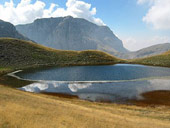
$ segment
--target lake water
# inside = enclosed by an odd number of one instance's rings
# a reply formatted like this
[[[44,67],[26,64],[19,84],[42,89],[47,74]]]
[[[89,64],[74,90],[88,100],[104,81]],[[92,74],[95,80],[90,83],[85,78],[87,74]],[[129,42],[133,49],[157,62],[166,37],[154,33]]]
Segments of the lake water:
[[[53,93],[60,93],[64,94],[75,95],[82,99],[91,101],[104,102],[110,102],[123,103],[129,100],[136,99],[142,99],[141,93],[159,90],[170,90],[170,68],[155,67],[139,65],[117,64],[118,65],[98,66],[81,66],[65,67],[51,68],[38,70],[26,71],[22,71],[15,74],[19,78],[30,80],[36,80],[33,84],[28,85],[19,89],[26,91],[40,93],[44,92]]]

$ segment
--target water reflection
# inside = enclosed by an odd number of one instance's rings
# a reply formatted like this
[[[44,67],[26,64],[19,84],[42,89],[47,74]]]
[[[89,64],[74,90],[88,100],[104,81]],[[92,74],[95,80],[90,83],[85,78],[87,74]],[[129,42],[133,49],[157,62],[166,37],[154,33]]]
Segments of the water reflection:
[[[113,102],[122,103],[126,101],[126,100],[135,99],[140,99],[142,98],[141,94],[145,92],[147,92],[159,90],[170,90],[170,80],[168,79],[154,79],[150,80],[137,81],[115,82],[102,82],[104,83],[98,82],[69,82],[45,81],[31,84],[21,88],[20,89],[25,91],[41,93],[40,92],[62,93],[64,93],[72,95],[76,95],[81,99],[92,101],[109,102]]]
[[[69,85],[68,83],[68,88],[73,92],[78,92],[79,90],[88,88],[93,85],[92,84],[92,83],[81,84],[77,83],[70,83]]]

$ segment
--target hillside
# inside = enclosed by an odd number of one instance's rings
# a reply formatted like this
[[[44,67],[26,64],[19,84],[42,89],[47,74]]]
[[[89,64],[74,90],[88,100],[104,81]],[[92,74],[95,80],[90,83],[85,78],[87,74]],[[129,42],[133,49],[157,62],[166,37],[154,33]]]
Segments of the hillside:
[[[147,65],[160,66],[166,67],[170,67],[170,51],[169,51],[167,52],[166,52],[162,54],[149,57],[138,59],[129,60],[130,63],[134,63]]]
[[[89,51],[69,51],[57,50],[45,47],[37,44],[30,41],[26,41],[15,39],[4,38],[0,38],[0,67],[1,71],[6,71],[10,69],[39,66],[44,65],[89,65],[108,64],[112,64],[116,63],[120,60],[106,53],[99,51],[87,50]]]
[[[78,18],[74,18],[70,16],[66,17],[52,18],[36,19],[33,23],[22,25],[18,25],[16,26],[17,30],[25,36],[35,41],[40,44],[45,45],[45,46],[57,49],[70,50],[90,50],[88,49],[97,50],[101,50],[105,52],[111,53],[112,52],[128,52],[123,46],[123,44],[121,40],[116,37],[112,31],[106,26],[99,26],[88,21],[84,19]]]
[[[20,39],[27,40],[29,39],[25,37],[18,32],[13,24],[11,24],[11,23],[0,20],[0,37],[8,37]]]
[[[161,44],[155,45],[145,48],[142,49],[134,52],[130,52],[125,54],[123,53],[118,53],[114,55],[116,56],[123,59],[131,59],[142,58],[151,56],[156,55],[158,55],[162,53],[166,52],[170,50],[170,43],[163,43],[165,44]]]
[[[109,104],[89,102],[76,99],[70,99],[45,95],[41,94],[36,94],[25,92],[0,85],[0,128],[53,128],[80,128],[78,127],[85,128],[144,128],[170,128],[169,115],[169,107],[156,107],[158,108],[150,107],[146,108],[140,107],[123,105]]]

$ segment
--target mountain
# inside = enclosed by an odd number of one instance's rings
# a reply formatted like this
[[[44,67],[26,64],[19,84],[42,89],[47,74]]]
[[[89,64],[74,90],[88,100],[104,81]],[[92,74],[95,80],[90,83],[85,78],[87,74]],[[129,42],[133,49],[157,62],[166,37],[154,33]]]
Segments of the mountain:
[[[147,57],[160,54],[170,50],[170,43],[163,43],[165,44],[160,44],[151,46],[134,52],[125,53],[127,54],[121,53],[116,53],[115,56],[116,56],[123,59],[131,59],[140,58]]]
[[[11,24],[11,23],[0,20],[0,37],[8,37],[20,39],[24,40],[28,40],[29,39],[25,37],[18,32],[13,24]]]
[[[10,37],[24,40],[28,40],[31,39],[39,43],[48,47],[59,49],[68,50],[86,50],[88,49],[99,50],[110,53],[111,54],[119,58],[126,59],[131,59],[147,57],[160,54],[169,50],[170,50],[170,43],[160,44],[148,47],[134,52],[130,52],[124,48],[121,40],[116,37],[110,29],[106,26],[99,26],[88,21],[84,19],[76,18],[75,18],[68,16],[69,17],[50,18],[38,19],[33,22],[34,23],[23,25],[17,25],[16,27],[10,23],[0,20],[0,37]]]
[[[66,17],[52,18],[36,19],[33,23],[22,25],[18,25],[16,26],[17,30],[25,36],[35,41],[40,44],[45,45],[45,46],[57,49],[70,50],[85,50],[89,49],[100,50],[107,52],[124,52],[122,53],[129,52],[123,46],[123,44],[121,40],[116,37],[110,29],[106,26],[99,26],[88,21],[84,19],[78,18],[74,18],[70,16]]]

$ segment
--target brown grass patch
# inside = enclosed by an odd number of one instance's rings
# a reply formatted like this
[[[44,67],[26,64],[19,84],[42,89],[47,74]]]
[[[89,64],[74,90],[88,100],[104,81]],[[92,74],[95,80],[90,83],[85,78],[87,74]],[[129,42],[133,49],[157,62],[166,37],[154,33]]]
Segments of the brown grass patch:
[[[156,106],[161,105],[170,106],[170,91],[151,91],[153,92],[148,92],[141,95],[145,98],[141,100],[139,100],[131,101],[137,105],[144,106]]]
[[[45,94],[50,96],[54,96],[62,98],[66,98],[73,99],[78,99],[79,97],[75,95],[68,94],[60,93],[52,93],[44,92],[40,94]]]

